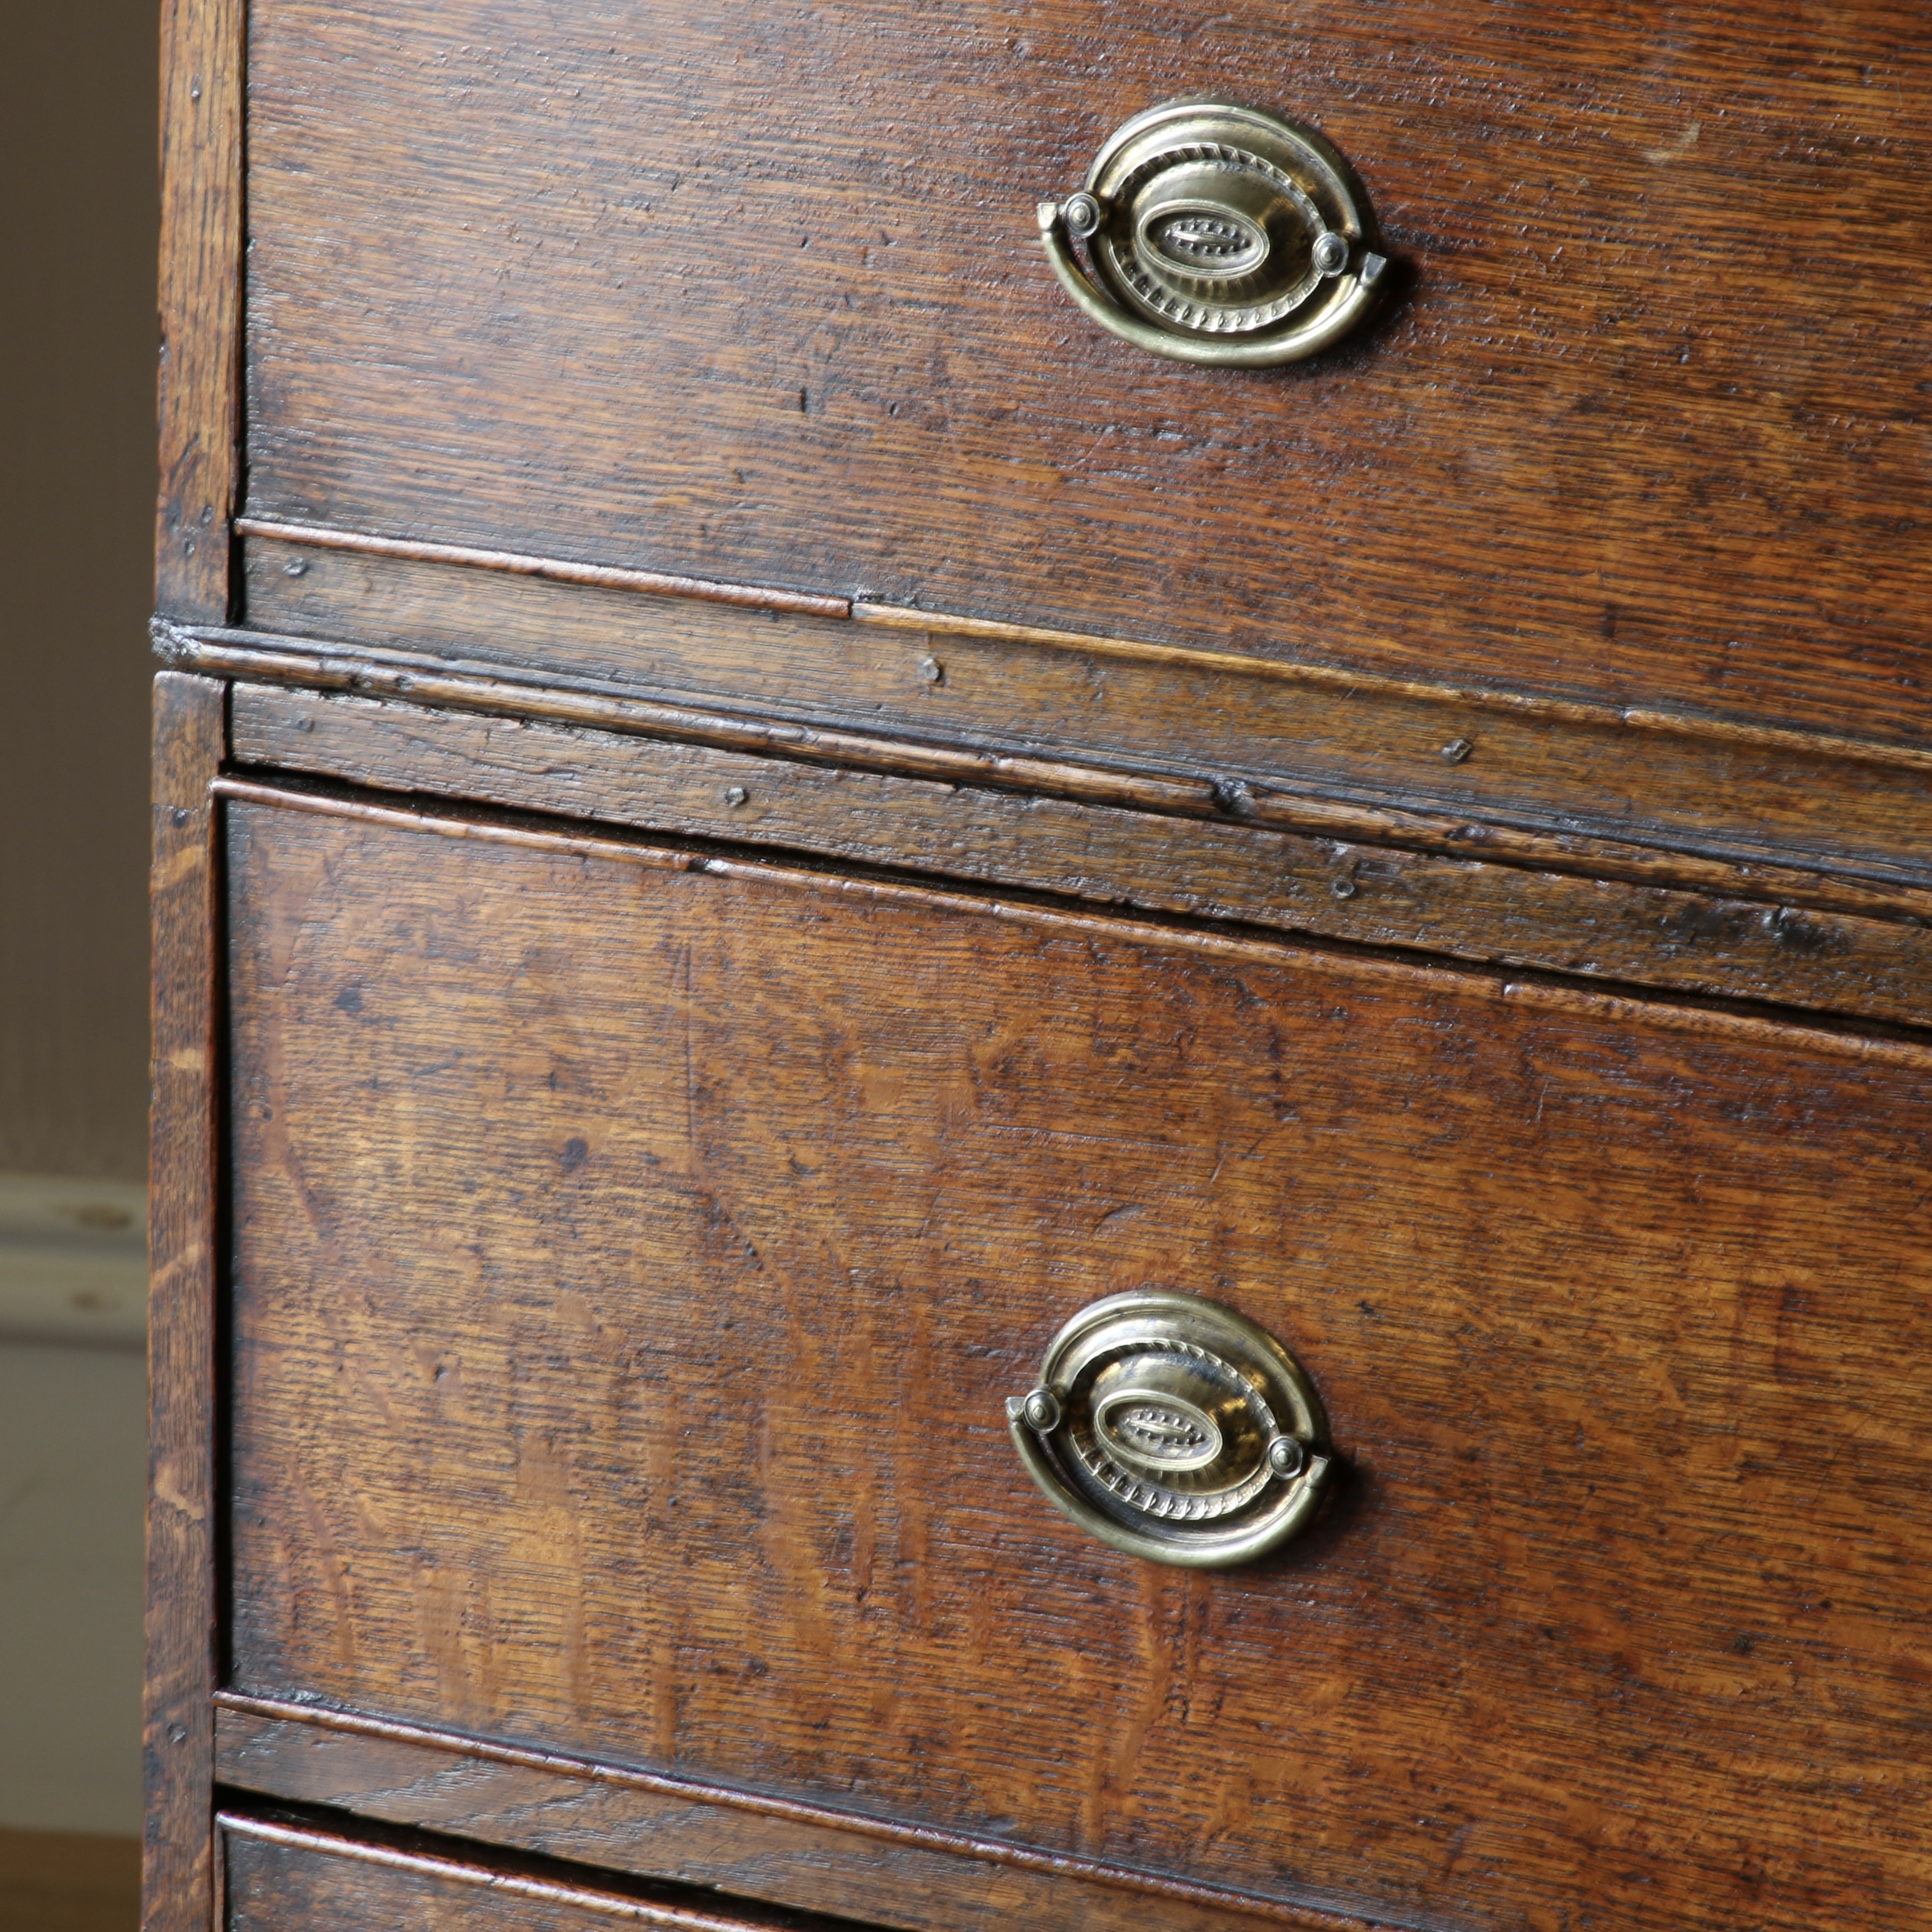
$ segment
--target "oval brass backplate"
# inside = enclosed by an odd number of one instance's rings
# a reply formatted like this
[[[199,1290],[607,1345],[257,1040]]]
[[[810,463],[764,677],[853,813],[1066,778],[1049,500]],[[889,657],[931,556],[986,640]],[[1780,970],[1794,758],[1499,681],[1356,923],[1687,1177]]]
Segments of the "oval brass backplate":
[[[1176,1292],[1144,1291],[1110,1296],[1082,1310],[1048,1345],[1035,1388],[1006,1403],[1011,1435],[1024,1464],[1046,1496],[1074,1522],[1113,1547],[1166,1564],[1220,1568],[1250,1561],[1286,1542],[1312,1517],[1333,1463],[1324,1412],[1311,1382],[1288,1350],[1258,1326],[1221,1305]]]
[[[1101,148],[1080,190],[1061,203],[1042,202],[1038,210],[1042,241],[1058,279],[1082,310],[1113,334],[1168,358],[1231,366],[1264,366],[1301,358],[1338,340],[1366,314],[1379,292],[1388,264],[1376,250],[1367,197],[1343,158],[1314,130],[1267,111],[1214,98],[1166,102],[1126,122]]]

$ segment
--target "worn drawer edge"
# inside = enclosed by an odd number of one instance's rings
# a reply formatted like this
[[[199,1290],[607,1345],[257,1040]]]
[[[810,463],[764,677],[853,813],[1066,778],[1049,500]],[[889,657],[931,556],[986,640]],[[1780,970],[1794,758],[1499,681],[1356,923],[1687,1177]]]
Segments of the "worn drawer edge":
[[[1213,820],[908,775],[836,767],[732,748],[272,686],[242,684],[233,692],[232,757],[238,766],[322,778],[390,794],[436,795],[649,832],[808,853],[840,862],[1027,890],[1138,912],[1231,922],[1493,967],[1540,970],[1910,1028],[1932,1015],[1932,934],[1910,917],[1876,918],[1754,898],[1562,873],[1339,836]]]
[[[1072,1932],[1117,1928],[1126,1912],[1152,1932],[1198,1932],[1243,1924],[1311,1932],[1370,1932],[1375,1922],[1306,1904],[1268,1899],[934,1828],[873,1819],[798,1800],[752,1793],[319,1706],[287,1703],[224,1692],[216,1700],[216,1776],[223,1786],[287,1802],[331,1805],[374,1820],[450,1832],[476,1840],[920,1932],[970,1932],[1010,1922],[1048,1922]]]

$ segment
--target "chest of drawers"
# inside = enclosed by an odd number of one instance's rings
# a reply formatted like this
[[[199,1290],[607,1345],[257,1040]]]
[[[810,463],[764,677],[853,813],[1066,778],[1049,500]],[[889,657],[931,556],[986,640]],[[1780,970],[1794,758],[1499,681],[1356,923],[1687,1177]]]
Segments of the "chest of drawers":
[[[1200,21],[1149,6],[706,13],[692,7],[178,2],[170,10],[156,759],[156,1082],[148,1927],[718,1925],[1894,1929],[1926,1923],[1927,1805],[1932,783],[1922,644],[1930,54],[1903,7],[1558,16],[1532,7],[1246,8]]]

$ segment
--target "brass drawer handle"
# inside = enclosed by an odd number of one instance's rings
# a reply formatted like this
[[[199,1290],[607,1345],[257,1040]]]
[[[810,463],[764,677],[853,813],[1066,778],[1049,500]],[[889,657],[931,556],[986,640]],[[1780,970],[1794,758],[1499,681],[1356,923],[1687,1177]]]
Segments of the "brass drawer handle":
[[[1046,1496],[1076,1523],[1114,1548],[1166,1564],[1219,1568],[1250,1561],[1288,1541],[1312,1517],[1333,1463],[1324,1411],[1311,1382],[1290,1353],[1264,1330],[1230,1310],[1190,1294],[1146,1290],[1114,1295],[1089,1305],[1064,1327],[1045,1352],[1036,1386],[1006,1403],[1010,1432],[1024,1465]]]
[[[1083,188],[1063,202],[1039,204],[1042,239],[1058,280],[1084,313],[1117,336],[1162,356],[1198,363],[1257,368],[1302,358],[1339,340],[1370,311],[1384,280],[1388,261],[1375,250],[1372,219],[1365,194],[1343,158],[1314,130],[1266,111],[1215,99],[1169,101],[1128,120],[1108,138],[1089,168]]]

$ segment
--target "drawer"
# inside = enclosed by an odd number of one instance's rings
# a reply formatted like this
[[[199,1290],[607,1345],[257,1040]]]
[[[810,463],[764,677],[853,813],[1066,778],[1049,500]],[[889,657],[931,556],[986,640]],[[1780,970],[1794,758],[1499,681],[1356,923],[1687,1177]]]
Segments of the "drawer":
[[[277,0],[248,16],[244,500],[251,547],[291,525],[376,546],[304,584],[278,550],[254,560],[244,598],[254,628],[399,639],[422,604],[393,545],[453,545],[475,562],[682,574],[812,610],[952,616],[1450,683],[1464,680],[1921,742],[1927,726],[1922,549],[1910,533],[1929,471],[1922,317],[1931,292],[1932,51],[1897,0],[1864,0],[1812,16],[1768,4],[1555,16],[1537,4],[1238,6],[1178,38],[1171,9],[1064,0],[1019,12],[836,4],[760,17],[636,1],[534,15],[503,0],[388,0],[346,11],[323,0]],[[1354,166],[1396,267],[1380,313],[1324,357],[1276,371],[1196,368],[1158,359],[1091,326],[1064,296],[1040,244],[1036,204],[1070,194],[1113,128],[1164,98],[1208,91],[1252,100],[1318,126]],[[824,649],[808,629],[771,633],[780,676]],[[653,658],[648,640],[620,640],[605,654],[634,675]],[[478,616],[472,650],[504,650],[501,610]],[[555,665],[566,647],[538,627],[518,652]]]
[[[662,1928],[662,1932],[808,1932],[805,1920],[742,1916],[712,1906],[690,1908],[599,1886],[596,1880],[488,1864],[447,1850],[428,1851],[344,1838],[334,1831],[232,1814],[218,1819],[224,1870],[226,1932],[611,1932],[621,1924]],[[812,1922],[831,1932],[830,1921]]]
[[[227,1701],[398,1740],[468,1736],[494,1761],[610,1791],[701,1786],[852,1842],[950,1846],[967,1868],[1098,1874],[1120,1904],[1081,1924],[1258,1922],[1515,1928],[1843,1928],[1924,1924],[1927,1561],[1932,1551],[1926,1052],[1918,1046],[1348,953],[469,819],[261,791],[226,806],[231,1187]],[[1324,1514],[1278,1554],[1219,1572],[1148,1564],[1082,1533],[1028,1482],[1006,1425],[1057,1329],[1096,1298],[1156,1288],[1233,1306],[1294,1350],[1328,1408],[1337,1467]],[[884,1868],[868,1918],[923,1928],[995,1922],[895,1893]],[[733,1888],[810,1904],[776,1863]],[[513,1829],[542,1850],[542,1806],[523,1802]]]

